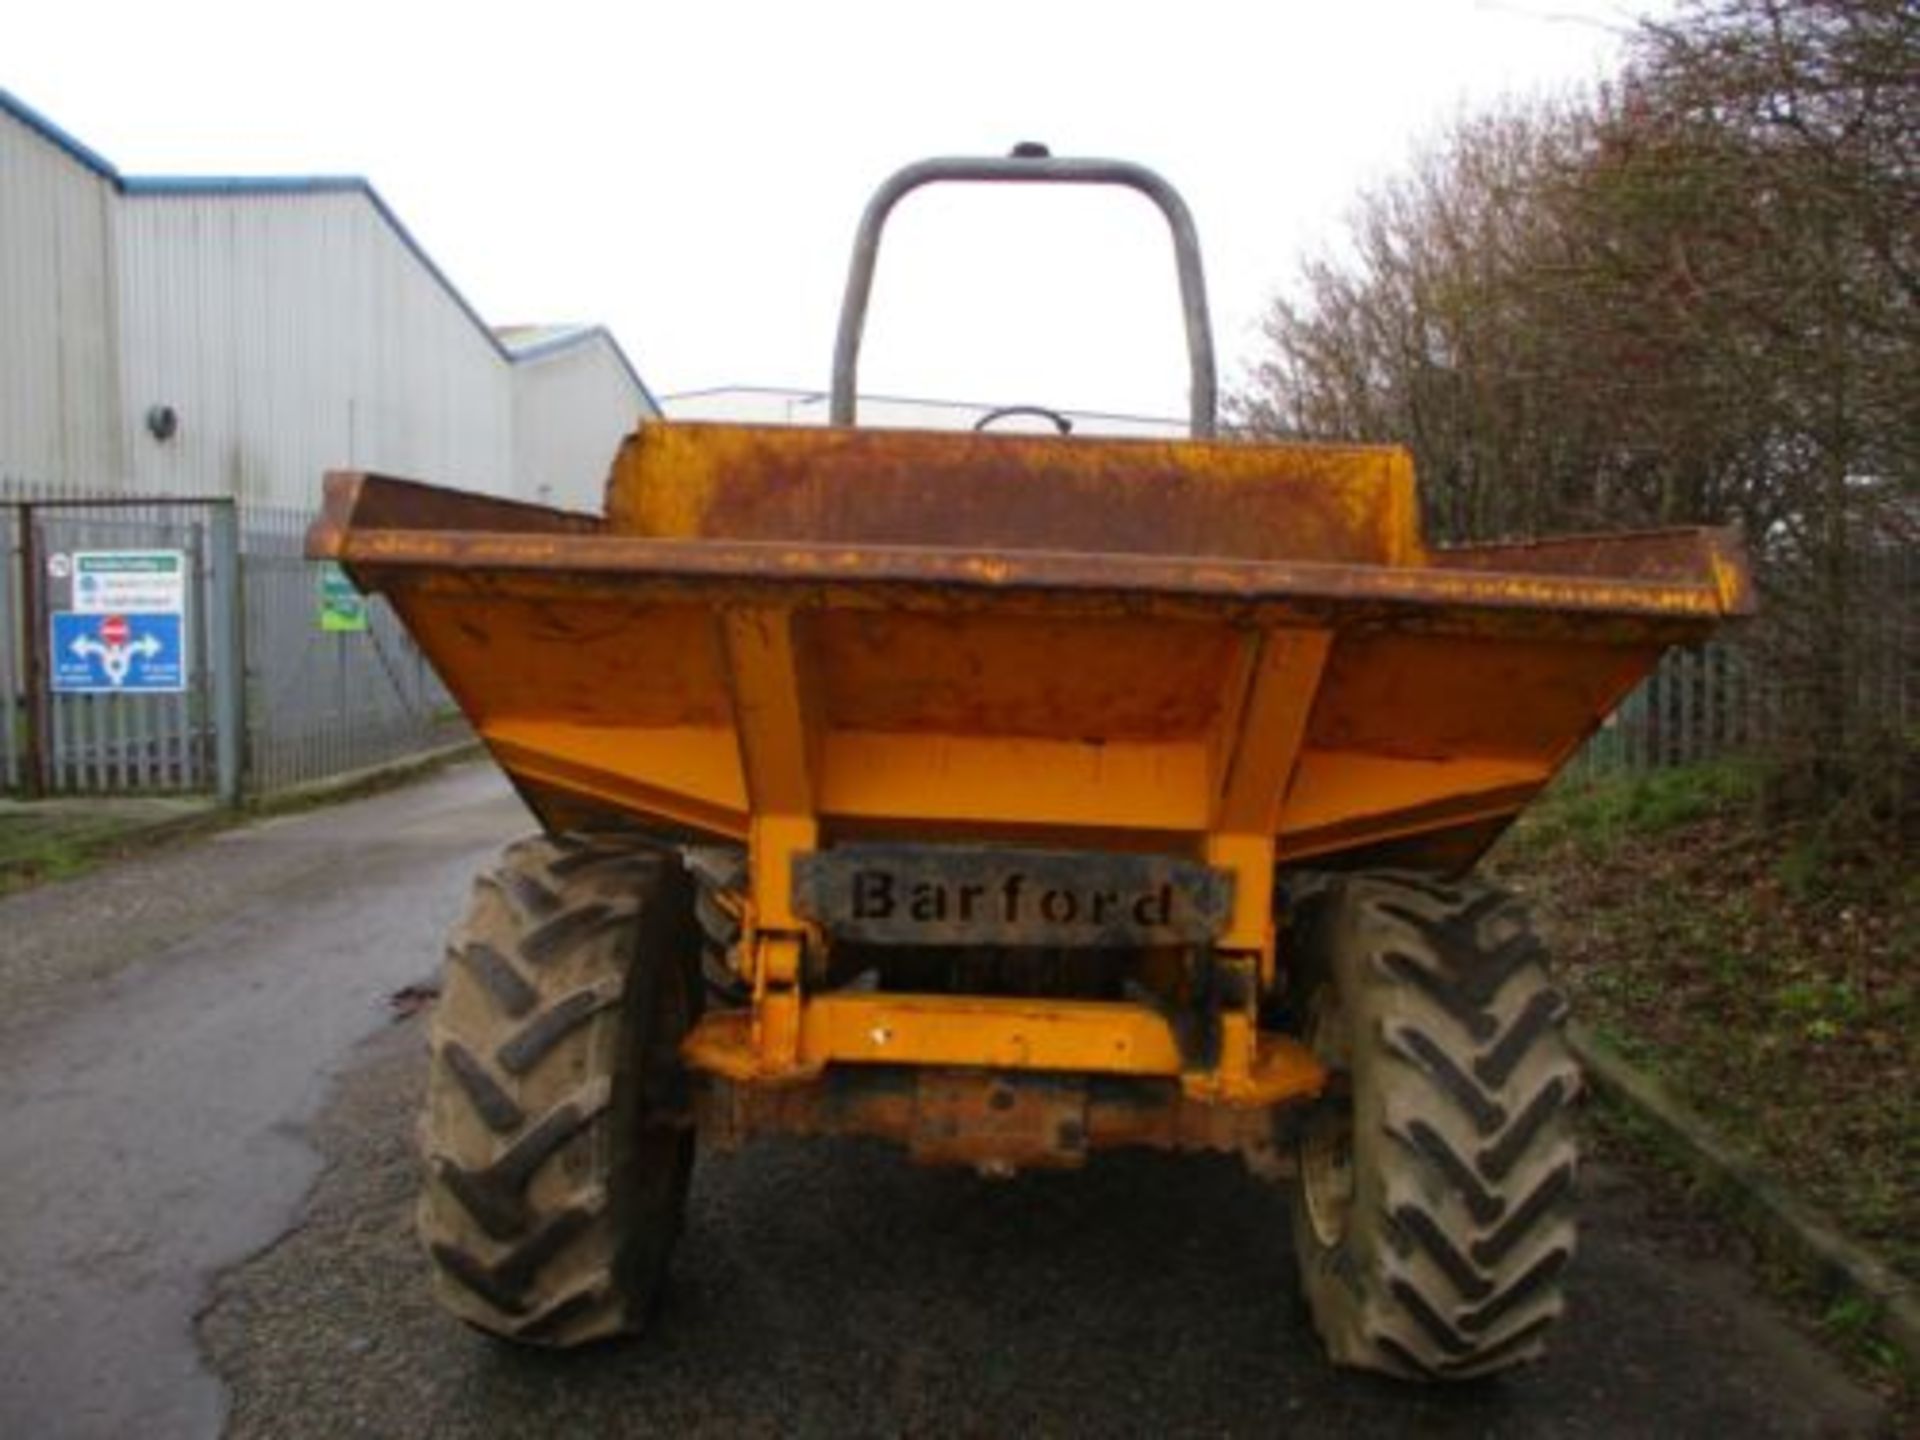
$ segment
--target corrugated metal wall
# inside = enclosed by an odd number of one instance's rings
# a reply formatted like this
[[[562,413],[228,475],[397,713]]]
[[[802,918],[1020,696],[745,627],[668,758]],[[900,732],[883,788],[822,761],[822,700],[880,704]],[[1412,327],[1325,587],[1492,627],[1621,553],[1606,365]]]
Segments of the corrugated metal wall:
[[[359,181],[122,182],[106,163],[0,93],[0,468],[0,477],[64,495],[138,494],[229,495],[246,505],[313,507],[326,468],[371,468],[468,488],[597,508],[610,457],[645,406],[643,391],[603,334],[516,364]],[[152,406],[172,407],[179,429],[163,441],[147,431]]]
[[[111,182],[83,165],[35,131],[0,112],[0,478],[22,481],[100,475],[118,480],[125,472],[114,332],[116,323],[112,232],[116,198]]]
[[[134,486],[142,493],[225,493],[254,505],[316,506],[324,469],[362,467],[500,493],[512,492],[512,373],[490,341],[358,193],[133,196],[123,204],[120,279],[123,302],[124,401],[127,414],[141,418],[153,404],[171,405],[180,417],[178,433],[162,442],[139,430],[132,443]]]
[[[528,498],[564,508],[598,513],[602,509],[605,480],[620,442],[645,414],[643,400],[610,344],[601,336],[575,346],[520,361],[514,371],[514,469]]]

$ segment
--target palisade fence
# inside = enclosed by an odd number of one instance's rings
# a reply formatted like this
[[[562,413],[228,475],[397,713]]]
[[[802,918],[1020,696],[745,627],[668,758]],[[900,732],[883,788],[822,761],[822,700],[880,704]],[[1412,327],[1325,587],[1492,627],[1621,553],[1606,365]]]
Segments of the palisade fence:
[[[1617,773],[1635,773],[1695,763],[1764,748],[1777,733],[1778,696],[1762,661],[1749,645],[1717,641],[1673,650],[1604,722],[1582,749],[1569,769],[1576,776],[1594,778]]]
[[[453,744],[469,735],[452,701],[383,600],[371,599],[364,631],[326,632],[319,625],[321,568],[301,556],[308,512],[234,505],[224,500],[69,499],[0,477],[0,791],[13,794],[211,793],[262,796]],[[54,693],[45,681],[45,657],[38,688],[28,676],[29,629],[43,641],[75,552],[128,550],[179,551],[186,573],[183,688],[173,693]]]
[[[388,762],[454,743],[469,734],[452,699],[385,600],[370,597],[365,632],[322,632],[317,622],[320,567],[302,557],[305,534],[313,515],[305,511],[253,508],[240,513],[242,605],[248,658],[246,699],[248,784],[262,794]]]
[[[1807,632],[1812,621],[1806,607],[1762,602],[1761,615],[1708,644],[1673,650],[1590,739],[1570,769],[1577,777],[1644,772],[1742,754],[1766,754],[1779,761],[1808,756],[1810,745],[1877,747],[1893,751],[1920,729],[1920,551],[1899,537],[1863,547],[1850,558],[1848,609],[1823,632]]]

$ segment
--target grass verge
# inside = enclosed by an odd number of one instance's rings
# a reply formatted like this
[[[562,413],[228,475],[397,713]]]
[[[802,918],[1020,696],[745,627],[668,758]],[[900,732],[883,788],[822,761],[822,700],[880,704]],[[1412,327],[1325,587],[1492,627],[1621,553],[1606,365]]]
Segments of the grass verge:
[[[95,807],[10,806],[0,811],[0,897],[42,883],[72,878],[102,860],[192,830],[219,825],[222,812],[206,808],[185,808],[177,815],[150,809],[133,810],[108,803]]]
[[[73,878],[98,864],[193,835],[200,835],[262,818],[292,814],[365,797],[412,782],[481,753],[475,741],[455,741],[439,749],[249,800],[235,809],[189,800],[174,802],[100,800],[0,804],[0,897],[43,883]]]
[[[1515,827],[1490,860],[1492,873],[1532,901],[1580,1018],[1606,1044],[1661,1082],[1790,1192],[1803,1197],[1888,1262],[1903,1281],[1920,1284],[1920,1134],[1913,1099],[1920,1062],[1920,1008],[1913,957],[1920,952],[1920,883],[1896,835],[1837,834],[1815,822],[1770,820],[1762,805],[1763,775],[1751,766],[1723,765],[1561,785]],[[1815,1317],[1831,1339],[1866,1336],[1866,1319],[1839,1305]],[[1849,1348],[1876,1369],[1887,1362],[1865,1338]],[[1632,1138],[1638,1132],[1616,1107],[1606,1107],[1609,1127]]]
[[[1559,972],[1586,1024],[1618,1051],[1661,1078],[1720,1130],[1759,1156],[1773,1172],[1883,1254],[1909,1279],[1920,1279],[1920,1131],[1914,1124],[1915,1081],[1920,1077],[1920,1009],[1913,958],[1920,950],[1920,882],[1898,846],[1839,848],[1812,826],[1762,822],[1756,773],[1721,765],[1569,787],[1552,794],[1503,844],[1491,863],[1496,875],[1530,898],[1552,943]]]

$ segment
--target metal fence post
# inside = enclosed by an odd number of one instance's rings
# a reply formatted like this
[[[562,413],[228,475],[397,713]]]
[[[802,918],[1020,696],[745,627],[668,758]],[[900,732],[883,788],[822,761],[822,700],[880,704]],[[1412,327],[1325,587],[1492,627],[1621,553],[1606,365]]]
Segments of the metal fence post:
[[[237,506],[229,501],[210,506],[209,534],[211,559],[209,635],[215,662],[213,676],[213,706],[216,780],[219,799],[224,805],[237,806],[242,798],[242,769],[244,749],[244,683],[245,651],[241,620],[241,587]]]
[[[28,798],[41,798],[49,789],[50,707],[48,703],[45,623],[39,588],[41,561],[38,554],[35,508],[29,503],[19,506],[21,573],[21,608],[23,641],[26,743],[24,748],[23,791]]]

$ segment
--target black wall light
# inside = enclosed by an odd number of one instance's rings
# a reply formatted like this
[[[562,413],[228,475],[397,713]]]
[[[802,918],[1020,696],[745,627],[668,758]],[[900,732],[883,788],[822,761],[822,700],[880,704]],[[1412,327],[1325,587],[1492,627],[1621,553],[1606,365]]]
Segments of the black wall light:
[[[146,426],[150,433],[156,440],[164,442],[172,438],[178,430],[179,420],[178,414],[174,406],[163,404],[153,404],[147,411],[145,417]]]

